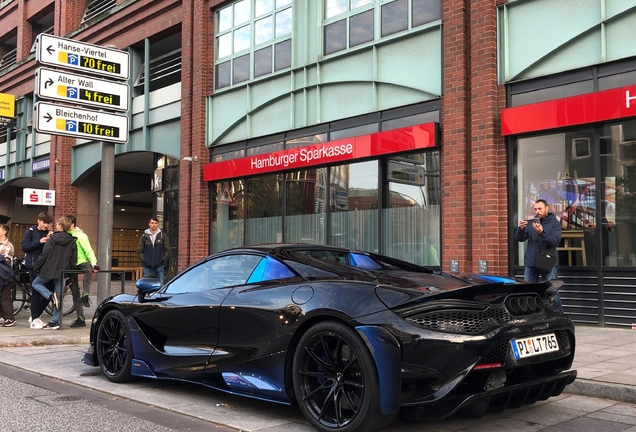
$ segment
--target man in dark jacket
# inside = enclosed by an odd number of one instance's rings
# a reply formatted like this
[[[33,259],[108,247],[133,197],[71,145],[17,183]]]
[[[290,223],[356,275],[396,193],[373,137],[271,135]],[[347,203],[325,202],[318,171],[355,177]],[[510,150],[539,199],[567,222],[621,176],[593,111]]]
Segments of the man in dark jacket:
[[[137,250],[137,255],[142,262],[144,267],[143,276],[157,276],[160,280],[162,286],[164,282],[164,266],[170,255],[170,247],[168,238],[159,228],[159,222],[156,217],[152,217],[149,222],[149,228],[145,230],[144,234],[140,237]]]
[[[61,217],[56,224],[56,230],[45,244],[42,253],[36,262],[34,268],[38,275],[32,284],[33,294],[31,301],[31,328],[58,329],[61,315],[59,308],[59,298],[62,292],[62,283],[61,278],[64,270],[75,269],[77,261],[77,250],[76,239],[68,232],[71,228],[71,221],[65,217]],[[51,321],[45,325],[39,318],[51,298],[54,304],[54,313]],[[51,292],[44,285],[51,280],[55,283],[55,291]]]
[[[30,282],[32,283],[37,275],[34,269],[35,263],[42,252],[44,245],[48,239],[49,233],[52,228],[50,225],[53,221],[53,218],[46,212],[40,212],[37,219],[37,224],[29,227],[24,236],[22,242],[22,249],[26,254],[26,265],[29,275]]]
[[[519,225],[515,232],[515,239],[521,242],[528,240],[528,244],[524,256],[524,280],[528,282],[537,283],[540,278],[545,281],[552,280],[557,278],[557,273],[558,265],[555,265],[550,272],[545,273],[533,266],[539,249],[557,256],[557,248],[561,240],[562,230],[561,223],[552,212],[549,212],[547,202],[541,198],[535,202],[533,207],[538,223],[531,221],[523,220],[519,221]],[[558,309],[564,311],[558,291],[557,291],[554,302],[554,306]]]

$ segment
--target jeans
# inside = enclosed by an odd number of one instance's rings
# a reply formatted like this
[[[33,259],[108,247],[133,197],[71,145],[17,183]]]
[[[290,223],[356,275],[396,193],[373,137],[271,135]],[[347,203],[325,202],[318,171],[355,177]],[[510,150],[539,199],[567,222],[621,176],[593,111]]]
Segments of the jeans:
[[[143,277],[151,276],[155,276],[159,278],[160,282],[160,283],[163,287],[164,281],[164,266],[161,266],[154,268],[144,266],[143,275]]]
[[[33,289],[43,298],[47,300],[46,302],[37,301],[35,305],[33,303],[33,298],[31,305],[31,315],[33,319],[39,318],[46,306],[47,302],[51,299],[52,293],[45,285],[48,281],[53,281],[55,290],[58,294],[58,298],[61,299],[62,289],[62,282],[60,278],[52,279],[46,279],[38,275],[32,283]],[[54,307],[53,308],[53,314],[51,322],[58,323],[60,322],[61,315],[61,311]]]
[[[556,266],[548,273],[543,273],[534,267],[526,266],[524,270],[524,280],[528,282],[534,283],[538,283],[540,278],[545,281],[553,280],[557,278],[558,267]],[[559,292],[557,290],[555,295],[554,302],[554,307],[559,310],[563,312],[563,307]]]

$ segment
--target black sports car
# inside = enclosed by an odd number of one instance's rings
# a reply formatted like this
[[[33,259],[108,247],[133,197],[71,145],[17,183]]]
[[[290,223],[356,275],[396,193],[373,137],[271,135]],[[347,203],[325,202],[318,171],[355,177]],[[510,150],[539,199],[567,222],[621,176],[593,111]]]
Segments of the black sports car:
[[[83,362],[100,368],[109,380],[122,383],[136,377],[187,380],[230,393],[287,404],[297,403],[309,422],[320,431],[371,431],[387,426],[401,412],[416,418],[443,418],[461,410],[475,414],[528,404],[560,394],[577,375],[570,369],[575,351],[574,327],[569,318],[552,307],[558,281],[530,284],[496,276],[478,275],[461,278],[376,254],[327,246],[278,244],[233,249],[210,256],[185,270],[163,287],[152,277],[138,280],[138,295],[121,294],[105,300],[96,310],[91,329],[91,346]]]

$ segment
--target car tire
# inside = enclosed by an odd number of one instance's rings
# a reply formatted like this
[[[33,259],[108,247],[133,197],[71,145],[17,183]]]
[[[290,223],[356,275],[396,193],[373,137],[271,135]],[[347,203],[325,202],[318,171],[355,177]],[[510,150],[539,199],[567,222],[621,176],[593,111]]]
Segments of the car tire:
[[[96,352],[99,364],[102,371],[108,379],[112,382],[120,383],[132,380],[131,367],[133,355],[132,344],[130,336],[130,330],[125,318],[124,314],[117,310],[111,310],[104,316],[100,322],[97,334],[96,345]]]
[[[303,414],[316,429],[323,432],[331,432],[374,431],[389,424],[397,415],[384,416],[380,410],[380,389],[376,366],[367,347],[355,331],[343,324],[335,322],[322,322],[311,327],[301,338],[295,352],[293,363],[293,383],[296,400]]]

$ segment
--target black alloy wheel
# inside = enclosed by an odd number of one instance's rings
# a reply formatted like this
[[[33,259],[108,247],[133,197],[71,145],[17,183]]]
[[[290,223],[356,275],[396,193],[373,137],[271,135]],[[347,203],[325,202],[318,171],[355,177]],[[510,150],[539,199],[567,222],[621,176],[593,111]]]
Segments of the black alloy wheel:
[[[380,411],[379,398],[380,389],[375,365],[367,347],[353,329],[336,322],[323,322],[314,326],[303,335],[296,350],[293,365],[293,381],[296,398],[303,413],[316,429],[323,432],[336,431],[372,431],[388,425],[396,416],[383,416]]]
[[[132,380],[131,367],[133,355],[130,336],[130,330],[126,322],[125,317],[119,310],[111,310],[104,316],[99,325],[96,342],[96,352],[100,367],[103,372],[110,381],[120,383]]]

